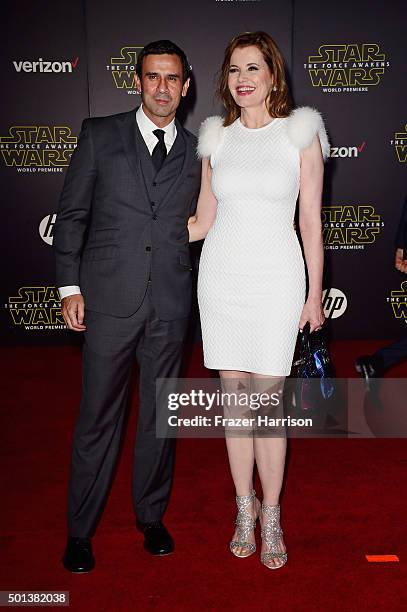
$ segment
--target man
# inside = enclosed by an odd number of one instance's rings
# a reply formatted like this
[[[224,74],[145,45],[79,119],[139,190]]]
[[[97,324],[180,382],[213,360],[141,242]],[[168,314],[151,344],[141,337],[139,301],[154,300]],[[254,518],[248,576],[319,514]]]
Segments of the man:
[[[178,376],[191,299],[191,268],[188,242],[187,219],[195,210],[200,184],[200,165],[195,154],[196,138],[181,126],[175,115],[182,97],[186,96],[190,81],[190,67],[184,52],[171,41],[163,40],[148,44],[139,55],[136,70],[136,85],[142,98],[142,105],[134,111],[84,121],[77,148],[72,157],[61,196],[54,235],[56,254],[57,284],[60,289],[63,316],[69,329],[84,333],[82,401],[74,435],[68,501],[68,541],[63,560],[65,568],[73,572],[90,572],[94,566],[91,540],[106,501],[118,452],[134,355],[140,367],[139,386],[140,396],[132,494],[137,526],[144,534],[144,547],[154,555],[167,554],[173,552],[173,540],[161,521],[169,499],[174,457],[174,440],[156,437],[155,426],[156,418],[155,379]]]
[[[386,345],[371,355],[365,355],[361,356],[356,360],[355,365],[356,370],[365,378],[367,387],[370,390],[370,379],[383,376],[385,371],[402,360],[407,357],[407,335],[404,335],[402,338],[393,343]],[[396,253],[395,254],[395,268],[401,272],[407,275],[407,198],[406,196],[395,240]]]

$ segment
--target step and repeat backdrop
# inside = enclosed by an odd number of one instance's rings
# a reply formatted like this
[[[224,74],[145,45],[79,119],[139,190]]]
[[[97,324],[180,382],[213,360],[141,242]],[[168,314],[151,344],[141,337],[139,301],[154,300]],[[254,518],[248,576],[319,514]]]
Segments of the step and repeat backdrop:
[[[326,165],[322,215],[325,251],[324,306],[331,337],[338,339],[395,338],[405,333],[407,320],[407,278],[394,269],[394,238],[407,190],[407,122],[405,64],[407,45],[401,29],[407,18],[406,2],[343,1],[339,3],[314,0],[283,3],[272,0],[202,0],[198,2],[158,0],[152,2],[76,0],[56,4],[51,0],[3,2],[2,63],[3,109],[0,119],[0,165],[3,210],[1,308],[3,340],[6,344],[52,344],[77,342],[79,337],[65,328],[54,278],[53,233],[58,199],[83,118],[113,114],[137,107],[140,101],[136,93],[134,79],[137,54],[150,41],[169,37],[186,51],[193,68],[193,82],[179,115],[187,128],[196,133],[203,118],[223,112],[213,93],[226,42],[240,32],[262,29],[272,34],[284,55],[295,106],[310,105],[318,109],[324,117],[331,144],[330,157]],[[193,315],[199,338],[199,322],[195,307]]]

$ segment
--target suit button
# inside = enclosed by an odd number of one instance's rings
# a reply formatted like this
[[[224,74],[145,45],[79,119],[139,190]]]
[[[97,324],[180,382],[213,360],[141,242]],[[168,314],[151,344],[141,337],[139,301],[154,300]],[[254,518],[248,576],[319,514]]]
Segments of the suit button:
[[[145,250],[148,252],[152,251],[151,250],[151,246],[146,246]]]
[[[156,214],[153,214],[152,218],[153,220],[157,220],[157,218],[158,218]]]
[[[155,202],[151,202],[151,206],[153,207],[157,204]]]
[[[157,182],[154,181],[152,184],[154,187],[157,186]]]

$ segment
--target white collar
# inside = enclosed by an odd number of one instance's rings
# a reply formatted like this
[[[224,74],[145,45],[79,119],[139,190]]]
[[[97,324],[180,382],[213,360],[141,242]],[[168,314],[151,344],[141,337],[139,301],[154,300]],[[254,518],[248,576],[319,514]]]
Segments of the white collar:
[[[171,140],[175,140],[176,133],[175,118],[166,126],[162,128],[160,128],[144,113],[143,108],[142,103],[136,113],[138,126],[143,136],[146,134],[151,133],[157,129],[162,129]]]

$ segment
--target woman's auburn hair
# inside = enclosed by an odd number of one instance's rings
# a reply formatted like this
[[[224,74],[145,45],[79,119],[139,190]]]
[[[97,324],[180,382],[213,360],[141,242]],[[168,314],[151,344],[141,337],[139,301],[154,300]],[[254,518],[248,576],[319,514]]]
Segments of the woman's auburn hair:
[[[288,116],[292,108],[285,72],[284,60],[278,46],[270,35],[262,31],[246,32],[238,35],[229,42],[225,50],[224,58],[219,77],[216,93],[221,100],[226,110],[226,116],[224,120],[224,126],[227,126],[234,122],[240,115],[240,108],[233,99],[228,86],[228,80],[230,63],[231,57],[235,49],[250,46],[255,46],[261,51],[265,61],[268,66],[273,79],[273,86],[277,87],[276,91],[271,90],[268,100],[268,111],[271,117],[284,117]]]

